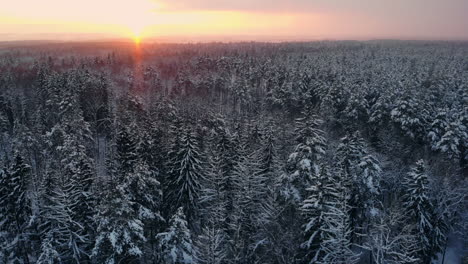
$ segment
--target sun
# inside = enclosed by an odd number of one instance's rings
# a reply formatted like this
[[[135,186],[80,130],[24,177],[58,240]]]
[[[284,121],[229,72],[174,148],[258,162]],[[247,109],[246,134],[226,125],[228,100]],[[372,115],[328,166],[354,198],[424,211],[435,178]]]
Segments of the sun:
[[[149,25],[148,21],[142,20],[138,20],[140,21],[132,21],[132,23],[129,23],[128,27],[130,31],[131,36],[135,43],[138,44],[140,43],[144,34],[145,30],[145,28]]]
[[[159,3],[153,0],[133,0],[131,5],[125,5],[126,10],[125,15],[119,18],[121,25],[125,27],[128,31],[129,37],[133,39],[135,43],[140,43],[144,36],[150,34],[149,30],[154,23],[157,19],[157,14],[156,10],[162,7]]]
[[[137,45],[139,45],[141,42],[141,36],[139,35],[134,35],[133,38],[134,43]]]
[[[140,44],[142,36],[142,32],[143,32],[145,26],[142,24],[139,25],[135,24],[128,27],[130,27],[130,33],[133,40],[136,44]]]

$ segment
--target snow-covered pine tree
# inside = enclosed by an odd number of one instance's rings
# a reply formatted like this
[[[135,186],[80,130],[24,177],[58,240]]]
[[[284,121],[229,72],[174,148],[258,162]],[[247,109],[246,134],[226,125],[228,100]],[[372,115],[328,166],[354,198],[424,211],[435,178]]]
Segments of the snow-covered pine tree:
[[[122,183],[116,186],[116,188],[107,190],[106,196],[99,208],[96,216],[97,230],[96,242],[93,251],[92,256],[97,262],[112,263],[129,262],[136,261],[143,255],[143,245],[146,240],[144,233],[144,226],[136,209],[127,185]]]
[[[381,169],[378,160],[368,152],[366,144],[358,131],[346,136],[341,139],[337,149],[335,158],[337,163],[344,170],[347,177],[344,183],[349,189],[349,204],[351,208],[350,214],[353,231],[353,240],[357,238],[358,229],[362,229],[371,220],[372,216],[380,206],[378,199],[378,195],[380,192],[380,179]]]
[[[85,261],[89,259],[94,242],[95,224],[93,218],[96,212],[96,198],[92,190],[93,181],[95,176],[92,161],[86,153],[86,149],[82,144],[83,140],[78,139],[76,134],[64,134],[63,146],[59,148],[64,157],[61,161],[63,165],[63,173],[66,180],[63,186],[63,192],[69,202],[66,206],[72,220],[78,224],[73,227],[77,228],[74,232],[82,237],[82,241],[78,241],[76,245],[82,253],[79,257],[79,261]]]
[[[129,192],[130,198],[133,203],[139,219],[143,221],[161,221],[162,219],[159,209],[160,209],[161,198],[162,194],[160,184],[156,179],[155,174],[152,173],[146,163],[140,160],[135,166],[134,172],[126,174],[124,183],[123,184],[128,192]]]
[[[194,245],[193,244],[190,230],[184,214],[184,209],[181,207],[176,210],[176,212],[170,220],[168,231],[158,234],[156,238],[160,241],[159,248],[162,263],[175,264],[193,264],[197,263],[197,259]]]
[[[234,209],[235,196],[236,190],[236,183],[233,175],[234,167],[240,161],[240,156],[236,145],[235,145],[233,137],[225,127],[221,127],[217,133],[213,156],[216,161],[217,171],[217,179],[220,183],[220,193],[222,193],[224,210],[224,217],[225,231],[228,230],[231,222]]]
[[[426,132],[425,134],[427,123],[429,118],[422,101],[415,99],[419,97],[415,96],[406,95],[401,97],[401,99],[397,100],[393,108],[390,113],[391,120],[396,123],[403,133],[413,139],[420,141],[426,137]]]
[[[429,181],[426,170],[424,160],[418,160],[415,165],[406,176],[403,180],[403,189],[404,193],[403,200],[403,207],[408,217],[408,222],[414,225],[414,229],[413,231],[417,238],[417,243],[418,247],[415,255],[414,256],[424,263],[429,263],[436,252],[433,251],[434,247],[433,235],[434,229],[432,218],[434,210],[429,194]]]
[[[120,176],[119,181],[123,181],[124,175],[125,173],[129,173],[133,172],[135,168],[138,161],[137,144],[137,138],[135,138],[135,135],[128,131],[128,128],[122,124],[121,124],[118,131],[116,141],[116,156],[115,158]]]
[[[202,185],[203,187],[201,192],[200,199],[202,222],[207,222],[216,228],[220,228],[224,227],[226,214],[225,212],[226,208],[226,203],[224,195],[223,184],[223,174],[222,169],[221,162],[218,156],[211,155],[208,161],[209,166],[207,169],[205,180]]]
[[[302,245],[304,251],[302,257],[306,263],[356,263],[360,256],[352,250],[353,243],[351,242],[352,234],[351,224],[349,216],[350,212],[350,207],[348,204],[348,188],[345,184],[346,172],[343,168],[338,168],[330,173],[328,168],[315,166],[315,179],[308,189],[309,197],[303,202],[302,211],[306,219],[305,232],[306,241]]]
[[[201,190],[201,182],[204,177],[202,167],[201,154],[199,150],[198,144],[195,139],[195,135],[190,130],[185,129],[180,137],[180,142],[174,142],[180,148],[176,150],[173,145],[174,152],[169,165],[171,170],[169,174],[170,178],[168,184],[167,190],[168,194],[168,201],[173,209],[183,207],[185,211],[184,214],[187,218],[190,225],[194,224],[199,206],[199,197]]]
[[[430,145],[433,150],[437,150],[437,144],[440,140],[443,135],[444,135],[448,125],[448,109],[437,109],[435,115],[432,119],[432,121],[428,128],[428,135],[427,133],[428,140]]]
[[[265,183],[265,178],[260,166],[260,159],[257,152],[245,157],[242,157],[240,161],[235,167],[233,174],[234,179],[237,186],[236,191],[235,208],[233,212],[233,219],[235,220],[230,227],[230,234],[234,234],[229,237],[230,251],[232,257],[238,261],[245,263],[255,262],[256,257],[255,252],[259,229],[262,222],[261,215],[268,189]]]
[[[147,240],[145,234],[145,226],[149,224],[153,224],[162,220],[159,210],[162,195],[160,185],[156,178],[157,172],[151,171],[145,161],[137,155],[138,150],[137,146],[138,138],[136,134],[137,130],[133,127],[132,134],[127,127],[121,125],[116,141],[116,156],[115,160],[117,169],[113,172],[116,176],[116,182],[109,184],[105,199],[99,208],[99,212],[96,219],[98,223],[96,243],[92,254],[99,260],[101,255],[107,257],[106,261],[133,261],[140,258],[143,254],[144,248],[144,244]]]
[[[457,117],[453,117],[453,121],[448,123],[445,128],[445,132],[441,135],[440,140],[433,145],[433,149],[439,150],[447,155],[449,159],[459,160],[465,158],[461,155],[463,155],[463,151],[464,145],[468,139],[468,129]]]
[[[30,166],[25,163],[21,154],[16,153],[13,162],[10,167],[0,171],[0,220],[0,231],[1,235],[0,242],[2,245],[0,251],[0,257],[5,255],[5,261],[9,263],[29,263],[30,248],[27,228],[29,224],[32,214],[30,195],[28,194],[31,182],[31,171]]]
[[[370,126],[371,131],[376,131],[383,127],[388,121],[389,119],[389,111],[390,113],[389,107],[388,100],[387,96],[380,94],[382,95],[374,95],[374,99],[370,100],[369,117],[368,123]]]
[[[386,263],[398,264],[419,263],[417,258],[414,255],[417,248],[417,243],[416,236],[411,231],[413,225],[408,225],[404,216],[399,212],[400,208],[391,208],[387,211],[383,211],[374,217],[374,220],[366,233],[367,238],[362,248],[370,251],[371,262],[377,264],[388,264]]]
[[[83,230],[83,226],[72,218],[72,214],[70,209],[73,201],[64,193],[62,185],[54,174],[51,173],[46,175],[41,187],[41,199],[39,215],[39,228],[41,236],[41,251],[38,258],[38,263],[80,263],[87,253],[85,248],[80,246],[86,244],[86,238],[81,231]]]
[[[273,128],[271,126],[266,129],[265,135],[262,141],[262,145],[260,149],[260,153],[261,157],[260,165],[262,172],[265,176],[266,184],[268,188],[272,190],[275,186],[277,179],[276,180],[277,175],[276,174],[278,169],[278,163],[277,150]]]
[[[313,175],[313,168],[325,153],[326,141],[324,137],[324,132],[318,128],[322,121],[317,116],[304,113],[304,117],[296,119],[296,126],[295,131],[297,144],[293,153],[289,156],[286,167],[286,174],[282,176],[280,191],[285,198],[299,204],[305,199],[306,193],[306,189],[311,183]]]
[[[331,176],[327,167],[323,167],[315,166],[315,181],[307,189],[309,196],[304,201],[301,209],[306,220],[305,229],[305,236],[306,240],[302,245],[304,252],[303,257],[307,263],[314,263],[320,260],[325,253],[322,247],[322,243],[324,238],[322,233],[324,225],[324,214],[328,208],[327,206],[333,197],[333,193],[334,187]]]
[[[223,264],[227,256],[227,252],[225,244],[226,242],[225,234],[222,230],[209,225],[203,228],[201,232],[196,241],[197,262],[201,264]]]
[[[353,251],[352,234],[350,215],[350,210],[351,208],[348,203],[349,189],[344,183],[347,176],[345,171],[339,168],[332,177],[333,185],[334,185],[332,190],[330,190],[331,199],[329,200],[323,215],[322,240],[321,246],[324,253],[323,257],[317,261],[317,263],[330,264],[328,263],[345,264],[357,263],[360,257],[359,253]]]
[[[278,204],[276,188],[277,188],[278,176],[280,170],[276,145],[277,141],[274,135],[273,129],[270,125],[265,131],[265,135],[262,141],[262,145],[255,155],[259,155],[259,174],[263,180],[261,187],[265,193],[262,198],[260,206],[258,209],[257,223],[258,227],[254,239],[255,239],[254,250],[257,258],[266,261],[275,261],[275,258],[282,258],[278,253],[280,252],[281,242],[280,228],[277,217],[282,209]]]

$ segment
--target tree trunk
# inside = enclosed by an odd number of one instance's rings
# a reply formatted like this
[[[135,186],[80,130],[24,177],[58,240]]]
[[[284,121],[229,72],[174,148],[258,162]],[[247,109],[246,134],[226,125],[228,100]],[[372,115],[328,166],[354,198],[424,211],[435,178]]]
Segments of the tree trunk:
[[[442,264],[446,263],[445,262],[445,259],[446,251],[448,243],[448,239],[447,237],[443,252],[442,260]]]

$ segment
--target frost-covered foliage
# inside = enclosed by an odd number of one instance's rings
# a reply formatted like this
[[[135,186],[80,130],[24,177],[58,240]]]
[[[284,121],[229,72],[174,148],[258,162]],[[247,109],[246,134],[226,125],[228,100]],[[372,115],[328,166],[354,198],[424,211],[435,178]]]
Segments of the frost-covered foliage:
[[[325,153],[326,140],[323,136],[324,132],[318,128],[322,120],[313,115],[311,116],[306,113],[305,116],[296,120],[296,127],[295,131],[297,144],[293,153],[290,154],[287,161],[286,174],[282,176],[283,186],[282,194],[287,199],[300,203],[304,198],[304,193],[307,186],[311,183],[314,171],[314,168],[319,160]]]
[[[211,227],[205,227],[197,239],[196,247],[197,251],[197,257],[198,263],[205,264],[221,264],[225,261],[227,254],[225,246],[225,235],[222,230]]]
[[[346,173],[343,169],[337,169],[330,173],[327,168],[316,168],[316,172],[317,178],[308,189],[310,193],[309,198],[305,200],[302,209],[308,220],[305,228],[306,238],[307,239],[303,246],[306,250],[305,260],[309,263],[356,263],[359,259],[359,254],[353,251],[352,234],[350,215],[350,207],[348,203],[348,188],[344,185]]]
[[[418,160],[415,165],[404,179],[403,182],[403,186],[405,194],[403,197],[403,205],[408,216],[408,221],[414,225],[414,230],[411,232],[415,233],[417,246],[414,256],[419,259],[425,262],[430,261],[435,252],[440,252],[441,248],[441,245],[445,239],[444,231],[446,223],[437,221],[435,214],[436,207],[430,199],[429,181],[425,165],[423,160]]]
[[[391,41],[342,42],[321,41],[298,43],[141,44],[137,59],[134,46],[123,43],[63,43],[2,48],[0,58],[0,263],[211,263],[226,264],[249,263],[395,263],[429,263],[439,257],[453,258],[453,245],[467,236],[468,114],[468,46],[462,42]]]
[[[189,230],[187,222],[185,218],[183,207],[179,207],[174,216],[170,219],[169,226],[168,230],[157,235],[160,245],[160,252],[163,263],[175,264],[177,263],[184,264],[188,264],[197,263],[197,260],[190,230]]]
[[[368,235],[368,240],[364,243],[363,248],[369,250],[375,264],[387,264],[419,263],[420,259],[415,256],[418,244],[416,235],[411,232],[412,225],[408,225],[405,223],[406,219],[401,213],[391,209],[387,212],[383,212],[379,213],[369,230]]]
[[[0,255],[5,262],[16,262],[20,263],[29,261],[28,253],[29,241],[28,233],[29,223],[32,216],[31,201],[28,192],[31,182],[31,169],[29,165],[25,164],[23,157],[17,153],[11,166],[0,170],[0,231],[2,235],[0,241],[0,246],[4,249]]]
[[[186,130],[184,131],[177,131],[176,133],[180,132],[183,134],[175,136],[176,140],[173,144],[172,149],[172,153],[170,163],[168,166],[170,169],[167,176],[168,186],[166,190],[168,197],[168,202],[172,208],[177,208],[181,207],[185,209],[185,214],[192,224],[194,220],[199,207],[199,197],[201,189],[201,181],[204,176],[201,165],[201,156],[195,134],[190,131]]]

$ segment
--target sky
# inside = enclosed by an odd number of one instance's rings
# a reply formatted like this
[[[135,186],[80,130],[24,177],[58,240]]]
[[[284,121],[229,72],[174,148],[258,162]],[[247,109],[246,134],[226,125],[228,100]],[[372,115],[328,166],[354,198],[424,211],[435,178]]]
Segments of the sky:
[[[35,39],[54,39],[99,38],[110,37],[114,38],[145,39],[162,37],[185,38],[196,37],[229,38],[242,37],[248,40],[258,40],[273,39],[284,40],[396,38],[401,39],[468,39],[468,0],[79,0],[0,0],[5,2],[0,4],[0,40]]]

